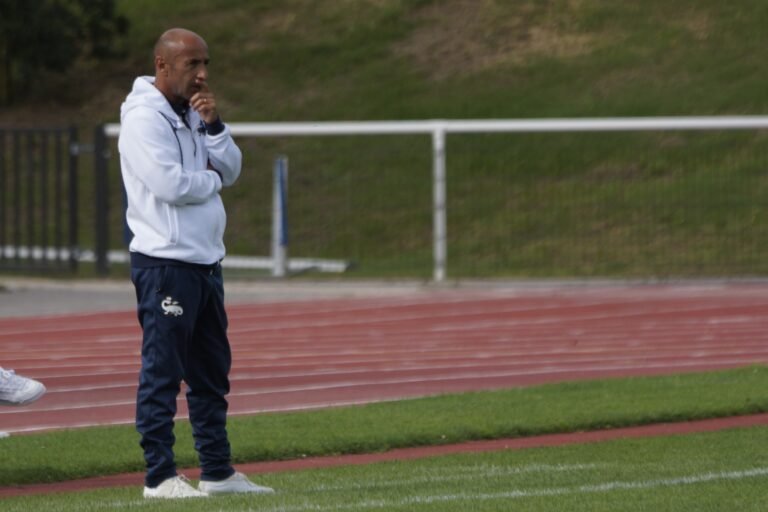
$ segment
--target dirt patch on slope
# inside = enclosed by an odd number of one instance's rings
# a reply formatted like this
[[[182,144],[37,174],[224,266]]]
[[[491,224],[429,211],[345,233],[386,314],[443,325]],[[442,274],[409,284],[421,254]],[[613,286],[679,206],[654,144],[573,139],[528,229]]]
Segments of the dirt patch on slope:
[[[541,1],[530,1],[510,3],[491,0],[450,0],[431,4],[418,12],[416,18],[417,28],[393,49],[396,54],[414,61],[417,67],[437,80],[462,73],[475,72],[506,64],[520,64],[534,57],[569,58],[589,53],[597,43],[597,34],[581,33],[563,23],[567,16],[567,12],[578,8],[579,4],[577,0],[566,2],[567,8],[565,14],[561,8],[563,2]]]

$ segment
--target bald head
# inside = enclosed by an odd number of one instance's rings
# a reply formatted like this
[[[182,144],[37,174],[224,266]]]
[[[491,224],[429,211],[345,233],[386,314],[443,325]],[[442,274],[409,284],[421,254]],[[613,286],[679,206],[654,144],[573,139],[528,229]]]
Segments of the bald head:
[[[173,28],[163,33],[155,44],[154,51],[155,75],[155,86],[173,103],[189,99],[193,94],[207,88],[208,73],[207,68],[209,60],[208,47],[203,38],[194,32],[181,28]]]
[[[162,34],[156,43],[154,49],[154,58],[161,57],[167,60],[171,60],[186,48],[190,47],[201,46],[207,49],[207,45],[201,36],[189,30],[181,28],[174,28],[168,30]]]

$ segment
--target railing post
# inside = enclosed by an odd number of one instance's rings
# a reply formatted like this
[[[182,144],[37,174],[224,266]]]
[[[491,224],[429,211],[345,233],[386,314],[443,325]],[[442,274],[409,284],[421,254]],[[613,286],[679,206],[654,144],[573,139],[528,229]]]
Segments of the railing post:
[[[109,191],[107,171],[109,154],[107,146],[107,140],[103,125],[98,125],[94,131],[94,159],[96,212],[95,217],[95,231],[96,237],[95,242],[96,272],[100,275],[106,275],[109,270],[108,258],[109,234],[108,224],[109,214]]]
[[[439,283],[445,280],[446,276],[447,234],[446,195],[445,129],[442,125],[434,129],[432,133],[433,151],[433,232],[434,244],[433,248],[434,264],[434,281]]]

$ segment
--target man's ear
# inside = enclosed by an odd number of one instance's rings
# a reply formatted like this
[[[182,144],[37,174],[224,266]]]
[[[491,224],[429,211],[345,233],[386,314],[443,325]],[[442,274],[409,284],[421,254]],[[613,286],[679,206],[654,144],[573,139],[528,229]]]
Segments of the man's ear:
[[[158,55],[159,56],[155,56],[155,68],[158,74],[164,74],[166,77],[168,74],[168,69],[167,64],[163,57]]]

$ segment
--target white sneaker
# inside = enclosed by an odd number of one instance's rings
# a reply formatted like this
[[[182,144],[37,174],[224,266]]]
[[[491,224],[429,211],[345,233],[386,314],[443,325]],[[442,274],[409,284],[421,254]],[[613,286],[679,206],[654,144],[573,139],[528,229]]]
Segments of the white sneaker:
[[[0,404],[7,405],[25,405],[33,402],[43,396],[46,391],[45,386],[36,380],[18,375],[12,370],[6,370],[0,367]]]
[[[200,481],[198,488],[201,491],[209,495],[231,493],[250,493],[271,494],[275,492],[272,488],[260,486],[252,482],[242,473],[237,472],[228,478],[220,481]]]
[[[204,497],[208,496],[203,492],[199,491],[193,487],[185,476],[181,475],[165,480],[155,488],[144,487],[143,498],[155,498],[172,499],[181,498]]]

